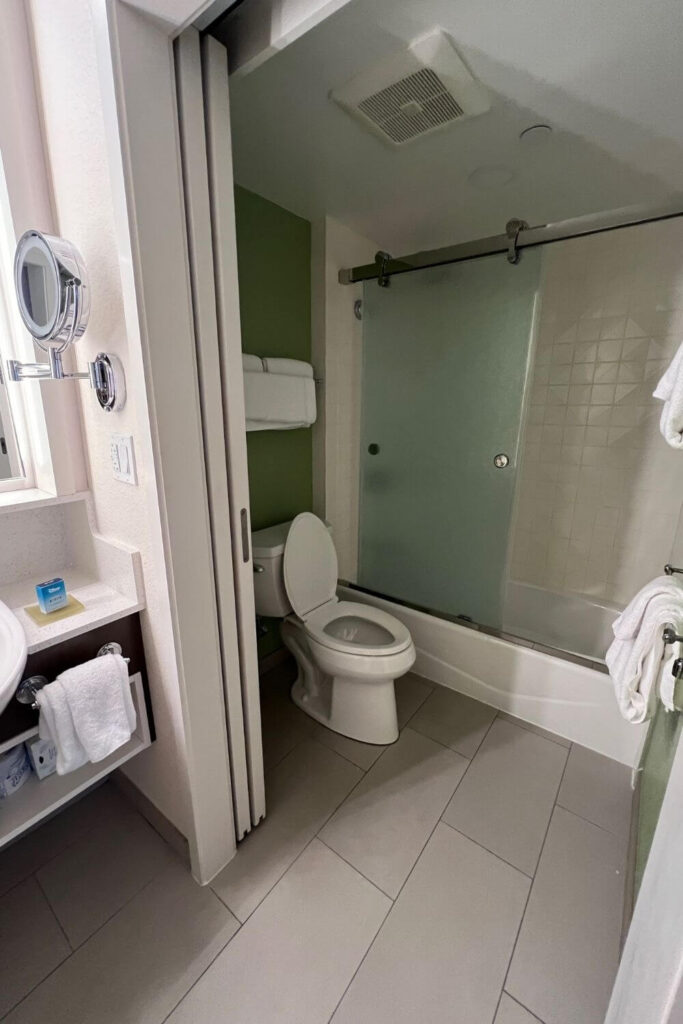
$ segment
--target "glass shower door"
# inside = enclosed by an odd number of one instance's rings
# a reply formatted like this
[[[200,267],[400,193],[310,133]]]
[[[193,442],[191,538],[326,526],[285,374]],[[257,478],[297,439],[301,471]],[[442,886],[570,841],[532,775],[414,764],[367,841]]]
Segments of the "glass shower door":
[[[512,266],[500,256],[395,276],[387,289],[369,281],[364,288],[359,585],[377,592],[442,613],[467,616],[483,624],[500,627],[502,597],[535,298],[540,272],[540,252],[527,249],[518,265]]]

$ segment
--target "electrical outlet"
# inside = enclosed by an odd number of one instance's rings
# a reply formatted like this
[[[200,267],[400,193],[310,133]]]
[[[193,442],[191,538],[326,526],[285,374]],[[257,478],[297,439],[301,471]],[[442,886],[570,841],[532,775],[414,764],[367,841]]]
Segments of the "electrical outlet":
[[[133,437],[129,435],[112,434],[110,441],[110,454],[114,478],[132,485],[137,485],[137,480],[134,451]]]

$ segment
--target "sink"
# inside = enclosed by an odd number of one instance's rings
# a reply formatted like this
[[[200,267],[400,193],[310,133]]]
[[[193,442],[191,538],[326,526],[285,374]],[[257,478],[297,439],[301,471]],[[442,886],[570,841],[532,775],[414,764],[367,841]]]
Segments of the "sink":
[[[25,636],[21,624],[8,607],[0,600],[0,712],[2,712],[12,698],[21,679],[27,658],[27,649]]]

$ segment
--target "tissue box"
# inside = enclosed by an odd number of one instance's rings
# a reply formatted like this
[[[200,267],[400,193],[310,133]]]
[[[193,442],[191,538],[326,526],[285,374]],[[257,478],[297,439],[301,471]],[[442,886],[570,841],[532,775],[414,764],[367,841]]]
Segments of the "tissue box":
[[[36,737],[27,741],[26,746],[32,767],[39,780],[47,777],[56,771],[57,750],[53,740],[44,740]]]
[[[41,611],[45,614],[58,610],[66,606],[68,601],[66,587],[64,580],[60,578],[56,578],[42,583],[37,584],[35,588],[39,606]]]

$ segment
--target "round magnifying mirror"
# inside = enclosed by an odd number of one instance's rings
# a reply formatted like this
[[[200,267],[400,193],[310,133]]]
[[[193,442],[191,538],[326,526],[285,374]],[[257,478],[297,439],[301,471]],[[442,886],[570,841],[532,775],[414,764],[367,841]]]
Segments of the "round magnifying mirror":
[[[76,248],[67,240],[29,230],[19,240],[15,256],[15,285],[19,309],[23,322],[38,345],[45,351],[51,348],[62,351],[85,331],[89,314],[89,294],[82,257]]]

